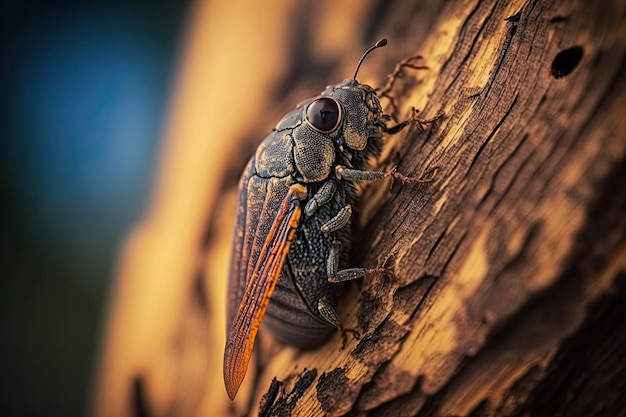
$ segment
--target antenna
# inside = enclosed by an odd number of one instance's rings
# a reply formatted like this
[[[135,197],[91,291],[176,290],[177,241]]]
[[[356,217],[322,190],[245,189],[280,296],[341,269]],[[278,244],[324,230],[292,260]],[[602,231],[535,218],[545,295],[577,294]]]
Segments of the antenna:
[[[387,45],[387,39],[383,38],[378,41],[372,46],[366,50],[361,58],[358,63],[353,77],[352,79],[356,81],[356,77],[360,67],[362,63],[368,54],[375,49]]]

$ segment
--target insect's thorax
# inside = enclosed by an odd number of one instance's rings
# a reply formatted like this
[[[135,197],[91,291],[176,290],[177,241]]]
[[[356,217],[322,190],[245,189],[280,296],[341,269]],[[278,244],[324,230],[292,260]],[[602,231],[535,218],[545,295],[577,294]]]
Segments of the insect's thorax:
[[[274,131],[270,133],[259,147],[256,154],[256,171],[259,176],[267,178],[273,177],[282,178],[289,176],[296,182],[305,183],[321,182],[334,177],[334,169],[337,164],[356,169],[365,169],[367,158],[379,156],[382,145],[382,135],[385,125],[382,108],[374,90],[367,85],[359,84],[353,80],[346,80],[340,84],[329,87],[318,97],[305,101],[281,120]],[[340,120],[332,131],[322,132],[308,121],[306,115],[307,107],[315,101],[327,97],[332,99],[339,104]]]

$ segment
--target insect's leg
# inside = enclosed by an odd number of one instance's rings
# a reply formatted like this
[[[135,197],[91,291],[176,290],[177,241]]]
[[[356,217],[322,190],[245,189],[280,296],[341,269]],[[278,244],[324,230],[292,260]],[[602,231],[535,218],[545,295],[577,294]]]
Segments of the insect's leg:
[[[385,86],[377,90],[377,94],[380,96],[387,96],[391,91],[397,79],[399,78],[403,68],[408,67],[417,70],[424,69],[428,69],[428,67],[423,65],[417,65],[412,62],[417,61],[423,58],[419,55],[414,55],[404,59],[397,63],[392,73],[388,75],[388,78]]]
[[[337,241],[333,241],[332,244],[327,262],[327,273],[329,282],[334,283],[353,280],[365,277],[377,276],[382,275],[390,279],[393,278],[393,273],[391,270],[384,268],[351,268],[339,270],[339,260],[341,248],[341,242]]]
[[[427,66],[414,64],[414,62],[422,59],[421,55],[414,55],[404,59],[398,63],[390,75],[389,73],[386,85],[376,90],[379,97],[385,97],[387,98],[392,109],[391,116],[396,122],[397,120],[395,114],[398,107],[392,94],[392,90],[397,79],[401,77],[402,70],[405,68],[411,68],[416,70],[427,69],[429,68]]]
[[[341,241],[334,240],[331,245],[329,256],[327,260],[327,274],[329,281],[335,276],[339,268],[339,261],[341,250]]]
[[[347,333],[350,332],[358,339],[360,336],[358,331],[354,329],[344,327],[336,311],[328,301],[326,298],[321,298],[318,302],[318,311],[323,318],[329,323],[337,328],[341,332],[342,342],[342,350],[345,346],[347,341]]]
[[[305,214],[309,217],[314,214],[317,209],[324,204],[328,203],[332,198],[336,190],[336,184],[334,180],[329,180],[322,185],[322,186],[308,202],[305,206],[304,210]]]
[[[329,282],[335,283],[353,280],[365,277],[379,276],[382,275],[389,279],[393,278],[394,274],[390,269],[382,268],[349,268],[347,269],[339,270],[331,277],[329,277]]]
[[[387,178],[390,174],[385,172],[373,171],[368,171],[351,169],[341,165],[337,165],[335,168],[335,173],[336,177],[340,180],[355,181],[378,181]]]
[[[348,204],[341,209],[334,217],[327,222],[321,226],[321,232],[326,233],[332,232],[342,228],[348,223],[352,214],[352,207]]]
[[[391,127],[385,128],[385,133],[391,134],[395,134],[399,132],[407,126],[412,124],[416,126],[419,131],[425,131],[425,125],[430,124],[436,121],[442,117],[444,113],[440,113],[433,117],[428,119],[422,119],[417,116],[418,111],[412,106],[412,113],[410,118],[396,125]]]
[[[335,173],[338,179],[341,179],[349,181],[375,181],[382,180],[390,176],[394,179],[400,180],[404,183],[413,183],[432,182],[439,168],[437,167],[432,168],[424,173],[419,177],[409,177],[397,172],[395,165],[390,172],[370,171],[357,170],[344,167],[344,166],[339,165],[335,167]]]

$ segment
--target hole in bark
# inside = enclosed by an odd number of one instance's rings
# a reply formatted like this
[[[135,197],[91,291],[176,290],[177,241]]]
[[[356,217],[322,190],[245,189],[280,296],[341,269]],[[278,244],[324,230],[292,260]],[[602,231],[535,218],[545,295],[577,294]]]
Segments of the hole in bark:
[[[133,379],[132,383],[131,404],[131,408],[134,416],[139,417],[148,417],[153,416],[149,409],[145,391],[145,380],[140,376],[138,376]]]
[[[567,17],[566,16],[562,16],[558,15],[552,18],[551,18],[549,22],[552,23],[559,23],[567,21]]]
[[[583,48],[579,46],[575,46],[562,51],[557,54],[552,63],[551,72],[554,78],[560,78],[569,75],[576,67],[582,58],[583,56]]]

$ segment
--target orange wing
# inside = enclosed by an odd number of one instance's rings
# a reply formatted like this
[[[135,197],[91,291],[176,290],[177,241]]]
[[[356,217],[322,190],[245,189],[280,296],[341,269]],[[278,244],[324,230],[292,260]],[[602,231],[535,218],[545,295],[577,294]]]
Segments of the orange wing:
[[[301,216],[301,209],[298,197],[307,192],[302,185],[293,185],[287,194],[277,214],[263,246],[234,319],[226,343],[224,358],[224,379],[229,398],[234,398],[244,378],[251,355],[258,330],[281,272]]]

